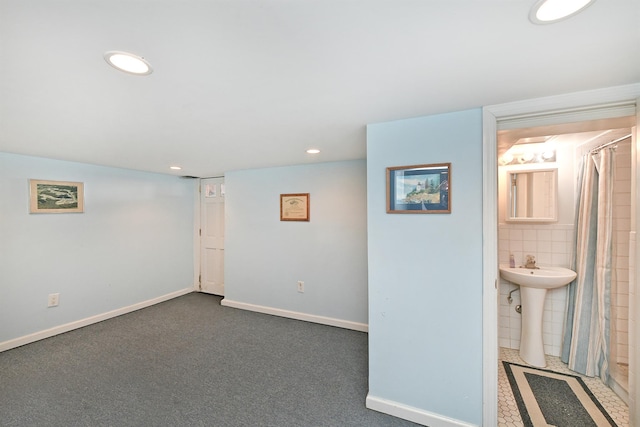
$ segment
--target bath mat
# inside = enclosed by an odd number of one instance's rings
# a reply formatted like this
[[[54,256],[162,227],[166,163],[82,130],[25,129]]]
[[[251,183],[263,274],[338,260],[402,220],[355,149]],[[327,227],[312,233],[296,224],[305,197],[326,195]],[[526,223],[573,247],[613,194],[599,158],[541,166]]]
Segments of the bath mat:
[[[528,427],[556,426],[561,427],[617,427],[613,420],[579,377],[502,361],[524,424]]]

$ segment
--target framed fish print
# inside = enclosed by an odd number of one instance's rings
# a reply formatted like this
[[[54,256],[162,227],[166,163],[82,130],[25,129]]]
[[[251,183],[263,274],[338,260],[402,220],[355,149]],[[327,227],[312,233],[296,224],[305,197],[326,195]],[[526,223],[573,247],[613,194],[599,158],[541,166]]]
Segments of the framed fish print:
[[[84,210],[84,186],[82,182],[35,180],[33,179],[29,181],[30,185],[30,213],[82,213]]]

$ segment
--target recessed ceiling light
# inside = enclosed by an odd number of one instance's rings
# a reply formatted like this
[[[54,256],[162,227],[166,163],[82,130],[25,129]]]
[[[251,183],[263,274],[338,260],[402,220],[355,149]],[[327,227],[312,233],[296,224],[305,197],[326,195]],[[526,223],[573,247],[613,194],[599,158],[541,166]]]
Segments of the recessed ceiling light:
[[[173,170],[180,170],[183,169],[179,166],[170,166],[170,169]]]
[[[109,51],[104,54],[104,58],[108,64],[121,71],[136,75],[150,75],[153,71],[150,64],[142,57],[131,53],[119,51]]]
[[[570,17],[580,12],[596,1],[594,0],[538,0],[532,8],[529,15],[529,19],[536,24],[544,24],[553,23]]]
[[[316,154],[320,153],[320,150],[318,149],[310,149],[306,150],[307,153],[312,154]]]

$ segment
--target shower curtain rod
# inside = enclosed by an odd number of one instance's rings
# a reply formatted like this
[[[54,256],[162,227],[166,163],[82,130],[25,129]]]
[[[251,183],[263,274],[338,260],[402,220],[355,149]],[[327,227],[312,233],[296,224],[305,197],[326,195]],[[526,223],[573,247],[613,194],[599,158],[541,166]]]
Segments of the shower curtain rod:
[[[605,143],[589,151],[592,153],[592,154],[608,146],[615,144],[624,140],[632,136],[632,134],[628,134],[628,135],[622,137],[607,143]]]

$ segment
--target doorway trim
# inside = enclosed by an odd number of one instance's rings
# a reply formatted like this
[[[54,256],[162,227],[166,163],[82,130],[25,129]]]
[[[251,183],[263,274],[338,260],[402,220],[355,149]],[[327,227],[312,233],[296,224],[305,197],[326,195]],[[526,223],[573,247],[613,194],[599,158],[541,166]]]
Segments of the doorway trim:
[[[498,266],[497,235],[498,217],[497,206],[498,202],[497,163],[497,130],[499,121],[560,116],[564,122],[589,120],[593,111],[603,107],[610,108],[613,114],[620,114],[617,109],[633,104],[640,98],[640,83],[613,87],[488,106],[483,108],[483,426],[498,425],[498,327],[497,323],[498,315]],[[630,404],[630,425],[640,425],[636,420],[640,416]],[[640,307],[640,292],[636,292],[630,306],[630,311]],[[640,354],[637,350],[630,358],[630,363],[636,365]],[[630,337],[636,334],[636,322],[630,322]],[[630,391],[636,389],[631,383],[640,384],[630,377]],[[640,240],[636,240],[636,254],[640,254]],[[637,201],[640,194],[640,188],[636,188],[635,195]],[[631,402],[635,402],[637,396],[630,396]],[[637,154],[634,161],[637,166],[639,161]],[[630,318],[634,319],[635,315],[630,312]],[[635,288],[635,283],[630,286]]]

